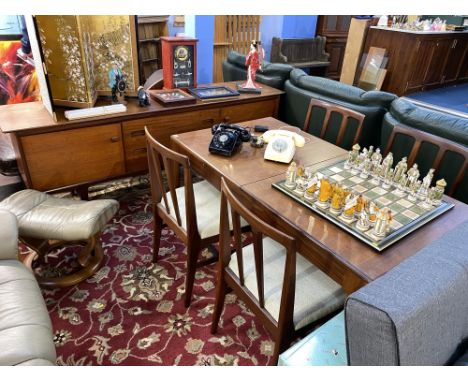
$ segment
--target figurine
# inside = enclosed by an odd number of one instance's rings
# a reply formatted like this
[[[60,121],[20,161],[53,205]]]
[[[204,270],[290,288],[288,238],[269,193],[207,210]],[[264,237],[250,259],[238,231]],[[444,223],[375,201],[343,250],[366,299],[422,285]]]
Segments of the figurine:
[[[334,188],[333,186],[333,192],[331,200],[330,212],[336,215],[340,214],[344,203],[344,201],[348,193],[342,186],[339,182]]]
[[[367,179],[369,175],[371,166],[371,161],[369,157],[366,157],[364,160],[362,167],[362,171],[360,175],[359,176],[364,179]]]
[[[328,207],[330,198],[331,198],[333,188],[328,178],[324,177],[320,180],[320,189],[319,193],[318,200],[316,203],[318,206],[324,209]]]
[[[126,85],[125,77],[122,72],[120,68],[115,64],[108,72],[109,82],[108,84],[111,89],[112,93],[112,101],[115,103],[120,103],[125,104],[124,94],[127,88],[127,83]]]
[[[347,160],[344,165],[345,170],[346,169],[350,169],[354,164],[359,154],[360,148],[359,144],[356,143],[355,146],[354,144],[351,151],[349,151]]]
[[[367,201],[363,195],[359,195],[358,197],[356,206],[355,211],[355,216],[357,217],[361,214],[362,210],[366,207]]]
[[[351,223],[354,219],[355,210],[357,203],[358,196],[357,195],[353,193],[349,193],[346,197],[341,218],[344,222]]]
[[[382,167],[380,175],[381,178],[384,179],[386,178],[387,174],[391,168],[393,164],[393,155],[390,151],[389,153],[383,161],[382,163]]]
[[[407,167],[407,158],[405,157],[403,157],[401,161],[397,164],[394,170],[393,179],[394,184],[399,184],[401,176],[406,173]]]
[[[395,192],[396,195],[401,196],[405,196],[406,192],[404,191],[406,190],[407,176],[408,175],[404,174],[400,177],[400,180],[398,184],[397,189]]]
[[[369,229],[370,225],[368,214],[365,208],[363,208],[359,216],[358,223],[357,221],[356,228],[357,228],[362,231],[365,231]]]
[[[250,51],[246,57],[245,66],[248,66],[247,73],[247,80],[244,84],[240,85],[241,88],[248,89],[261,89],[261,87],[255,82],[256,78],[256,73],[259,68],[261,71],[261,65],[264,58],[264,51],[261,45],[261,41],[251,40]]]
[[[375,236],[380,237],[381,237],[385,236],[389,229],[390,229],[392,221],[392,213],[390,209],[386,207],[384,207],[384,208],[378,211],[377,214],[375,225],[372,232]]]
[[[382,160],[382,156],[378,147],[375,152],[372,154],[371,159],[372,166],[371,170],[374,174],[378,174],[378,171],[380,163]]]
[[[369,148],[368,153],[367,151],[367,156],[370,160],[374,152],[374,146],[371,145]]]
[[[418,198],[421,200],[425,200],[431,184],[434,174],[435,169],[430,169],[428,173],[423,179],[421,186],[417,193]]]
[[[376,203],[372,201],[369,203],[368,212],[368,217],[370,225],[370,226],[374,226],[375,223],[377,218],[377,214],[379,210],[379,207],[375,204]]]
[[[388,189],[391,187],[393,176],[393,169],[390,168],[385,174],[384,180],[383,181],[382,188],[387,189]]]
[[[139,106],[142,107],[150,105],[150,103],[148,95],[145,90],[143,86],[139,86],[137,90],[138,98],[139,102]]]
[[[441,203],[445,190],[445,188],[447,185],[446,181],[443,179],[441,179],[436,182],[436,186],[432,188],[432,204],[435,206],[439,206]]]
[[[410,193],[408,197],[408,200],[412,202],[415,202],[417,199],[417,192],[419,189],[421,185],[421,181],[420,180],[416,180],[410,187]]]
[[[318,186],[318,181],[319,183],[317,176],[313,176],[309,181],[307,184],[305,193],[304,194],[304,198],[310,200],[312,200],[316,198],[315,194],[317,190]]]
[[[296,174],[297,166],[295,162],[292,162],[288,168],[287,172],[286,173],[286,180],[285,185],[287,188],[294,189],[296,186]]]
[[[316,172],[309,166],[310,167],[306,167],[304,171],[304,177],[307,179],[305,180],[310,180],[314,178],[316,176]]]
[[[417,164],[413,164],[413,166],[408,170],[407,175],[407,180],[406,187],[407,187],[411,190],[415,182],[418,180],[420,173],[418,169],[418,165]]]
[[[301,196],[303,196],[306,190],[306,180],[301,176],[297,176],[296,179],[296,184],[295,188],[293,192]]]

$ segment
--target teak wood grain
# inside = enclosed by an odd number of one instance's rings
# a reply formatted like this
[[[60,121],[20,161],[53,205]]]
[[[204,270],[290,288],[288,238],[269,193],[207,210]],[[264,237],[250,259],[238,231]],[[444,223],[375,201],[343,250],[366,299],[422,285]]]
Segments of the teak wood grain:
[[[234,189],[239,198],[250,210],[267,223],[296,239],[299,252],[336,281],[341,284],[348,294],[381,276],[407,258],[468,219],[468,206],[449,197],[444,198],[455,205],[453,209],[405,237],[400,241],[381,252],[376,251],[350,234],[271,187],[271,183],[284,179],[287,165],[263,160],[264,149],[256,149],[244,143],[240,152],[229,158],[209,154],[207,147],[212,134],[207,129],[173,136],[171,140],[174,150],[187,155],[193,168],[206,179],[219,188],[221,176],[225,178],[230,187]],[[303,148],[297,148],[294,160],[319,168],[346,159],[347,151],[303,132],[301,134],[310,138]],[[240,125],[249,126],[260,124],[278,128],[285,124],[273,118],[267,118],[259,120],[244,122]]]

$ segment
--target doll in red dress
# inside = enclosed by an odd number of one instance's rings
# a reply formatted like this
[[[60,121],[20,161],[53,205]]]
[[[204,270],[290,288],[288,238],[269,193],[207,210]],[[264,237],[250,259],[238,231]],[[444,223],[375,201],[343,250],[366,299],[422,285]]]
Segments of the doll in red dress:
[[[255,82],[256,76],[257,69],[261,69],[261,63],[264,58],[264,51],[261,45],[261,42],[256,40],[252,40],[249,53],[246,57],[245,65],[248,66],[247,75],[247,81],[241,85],[243,88],[258,89],[262,88]]]

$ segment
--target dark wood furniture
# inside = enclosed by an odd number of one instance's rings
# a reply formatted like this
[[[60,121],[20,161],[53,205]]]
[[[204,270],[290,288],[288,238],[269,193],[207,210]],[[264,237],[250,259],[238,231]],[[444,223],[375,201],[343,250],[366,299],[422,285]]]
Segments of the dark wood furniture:
[[[154,223],[153,240],[153,262],[157,262],[162,228],[164,223],[171,228],[187,247],[187,272],[185,286],[185,307],[190,306],[191,299],[195,276],[197,266],[206,265],[207,261],[198,262],[199,255],[202,249],[207,247],[211,244],[218,242],[219,238],[219,227],[215,230],[216,234],[212,236],[202,237],[199,230],[199,222],[197,218],[197,205],[195,199],[190,163],[188,157],[168,149],[152,137],[147,128],[145,128],[148,150],[149,171],[150,177]],[[210,205],[202,205],[206,212],[219,210],[219,197],[209,201]],[[205,181],[197,184],[199,190],[205,190],[212,187]],[[179,181],[178,177],[180,168],[182,168],[183,178],[183,187],[177,190]],[[163,174],[164,170],[166,177],[168,190],[167,194]]]
[[[211,131],[207,129],[188,133],[175,135],[171,138],[174,150],[188,156],[193,169],[219,189],[221,177],[225,177],[231,187],[239,188],[243,191],[241,200],[250,210],[267,223],[296,239],[298,251],[342,286],[346,293],[350,293],[369,283],[447,232],[468,219],[468,206],[449,197],[445,198],[456,206],[455,207],[402,240],[379,253],[343,230],[272,188],[272,183],[284,179],[288,165],[263,160],[264,149],[256,149],[244,144],[240,152],[230,158],[226,158],[210,154],[207,149],[211,138]],[[300,133],[306,137],[305,147],[296,149],[295,161],[307,166],[312,166],[316,169],[347,158],[347,154],[345,150],[304,132]],[[281,128],[285,124],[272,118],[267,118],[240,123],[244,126],[266,125],[272,128]]]
[[[194,105],[174,106],[164,106],[152,100],[148,107],[140,108],[136,99],[128,99],[127,112],[113,115],[70,121],[66,120],[63,114],[64,108],[56,108],[57,119],[56,123],[40,102],[0,106],[0,128],[5,133],[10,133],[20,172],[26,187],[44,191],[77,187],[109,179],[146,171],[148,167],[144,127],[147,126],[153,137],[163,144],[168,145],[170,141],[170,135],[210,127],[214,124],[222,122],[234,123],[239,121],[277,115],[280,95],[284,92],[264,85],[261,94],[242,94],[238,96],[207,101],[197,100]],[[221,83],[228,86],[235,90],[235,83]],[[100,106],[110,101],[98,101]]]
[[[431,166],[435,171],[435,178],[438,179],[446,175],[449,170],[456,166],[455,157],[448,158],[447,154],[451,153],[462,159],[459,163],[458,171],[454,172],[455,176],[451,179],[445,179],[448,185],[446,193],[452,197],[466,174],[468,159],[468,151],[466,147],[444,138],[419,130],[402,125],[395,125],[389,138],[387,146],[384,151],[384,157],[391,151],[394,146],[396,138],[400,135],[409,137],[413,140],[413,144],[407,155],[408,157],[407,163],[409,168],[414,164],[422,146],[429,144],[434,145],[438,149]]]
[[[326,37],[326,42],[325,51],[330,55],[329,58],[330,64],[327,71],[327,77],[332,79],[339,80],[347,41],[348,37],[348,33],[352,16],[348,15],[324,15],[318,17],[317,28],[316,34]]]
[[[319,136],[321,139],[325,139],[331,115],[334,113],[341,115],[341,121],[335,141],[333,143],[338,146],[342,147],[342,142],[346,131],[349,127],[349,119],[353,119],[357,121],[358,124],[354,131],[354,135],[351,146],[357,143],[361,135],[363,122],[365,117],[362,113],[357,112],[353,110],[340,105],[334,104],[313,98],[310,101],[303,128],[306,133],[309,129],[313,112],[315,108],[323,109],[325,110],[325,114]]]
[[[371,47],[385,48],[388,56],[387,71],[382,90],[392,92],[400,96],[411,93],[454,84],[468,80],[468,32],[420,32],[406,31],[377,27],[371,27],[368,32],[363,54],[367,54]],[[356,78],[359,78],[360,72],[359,70]]]
[[[165,89],[181,88],[190,88],[197,87],[197,45],[198,39],[186,37],[161,37],[161,43],[164,72],[163,70],[164,86]]]
[[[275,340],[275,348],[271,362],[276,365],[280,353],[287,349],[298,332],[313,324],[325,321],[341,309],[344,302],[343,292],[338,285],[317,269],[304,261],[298,261],[298,257],[302,260],[302,256],[296,253],[296,243],[295,239],[262,221],[237,199],[222,177],[221,186],[220,259],[218,263],[217,282],[217,290],[211,332],[216,333],[228,288],[232,289],[262,321]],[[253,243],[243,249],[240,225],[241,217],[248,222],[252,230]],[[236,266],[231,265],[231,245],[232,237],[229,225],[229,209],[232,217],[236,259]],[[296,304],[296,282],[303,285],[299,293],[311,293],[306,303]],[[271,301],[277,294],[279,301],[275,304],[278,309],[273,309]],[[268,263],[284,262],[284,266],[277,267]],[[299,320],[297,310],[305,319]],[[244,263],[248,271],[244,273]],[[254,273],[256,284],[252,282]],[[279,281],[271,283],[272,278]],[[266,283],[265,274],[270,282]]]
[[[317,75],[325,75],[327,68],[330,64],[329,55],[325,50],[326,38],[322,36],[318,36],[314,38],[304,38],[284,39],[277,37],[272,37],[271,60],[272,63],[281,63],[288,64],[297,68],[310,68],[310,73]]]

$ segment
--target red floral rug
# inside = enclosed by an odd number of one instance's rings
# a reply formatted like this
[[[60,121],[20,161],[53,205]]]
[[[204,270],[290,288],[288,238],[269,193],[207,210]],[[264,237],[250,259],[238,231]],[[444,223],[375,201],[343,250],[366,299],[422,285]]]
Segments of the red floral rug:
[[[268,333],[262,325],[238,298],[233,293],[227,296],[217,335],[211,335],[210,330],[215,292],[215,264],[200,268],[196,275],[193,300],[190,308],[186,309],[183,304],[185,273],[185,247],[169,229],[163,230],[158,264],[152,264],[152,215],[148,190],[135,188],[119,194],[120,210],[103,232],[102,243],[105,254],[105,262],[100,270],[91,278],[73,287],[43,291],[44,296],[52,322],[59,365],[270,365],[274,345]],[[76,251],[68,248],[48,257],[44,263],[38,264],[44,273],[54,272],[58,269],[70,269],[74,267]]]

